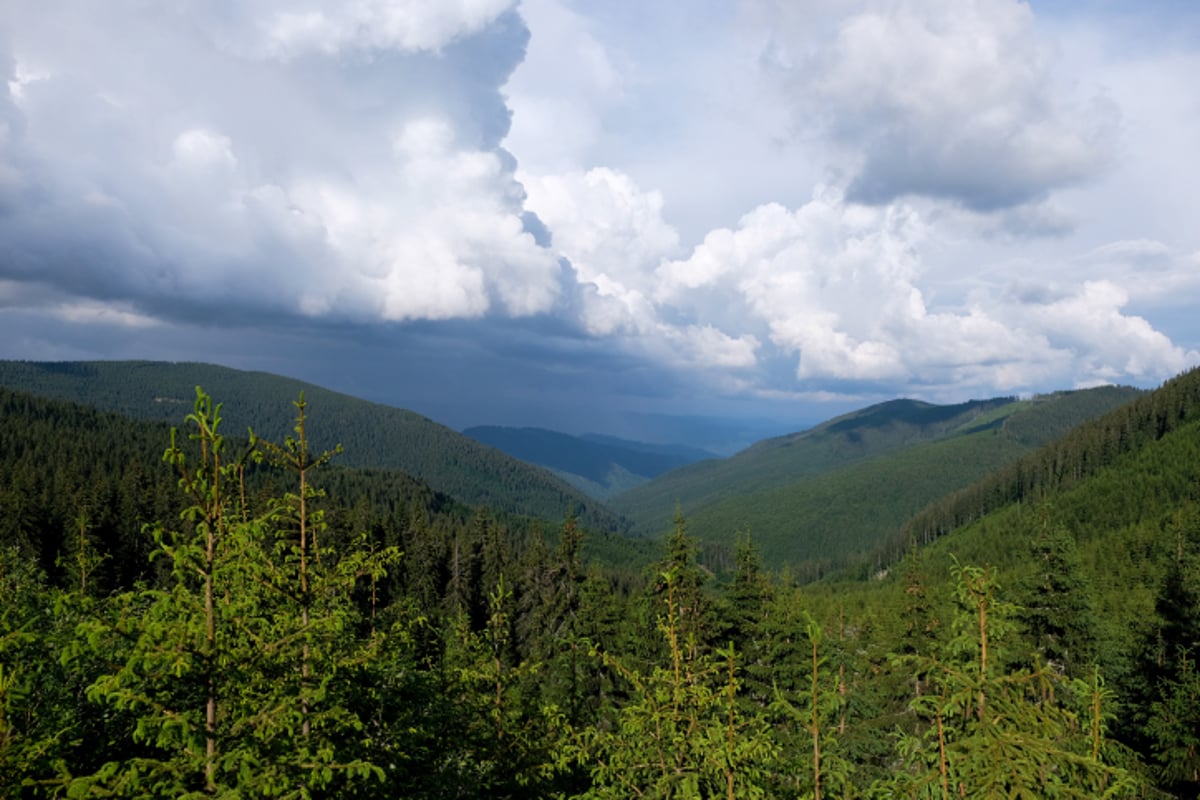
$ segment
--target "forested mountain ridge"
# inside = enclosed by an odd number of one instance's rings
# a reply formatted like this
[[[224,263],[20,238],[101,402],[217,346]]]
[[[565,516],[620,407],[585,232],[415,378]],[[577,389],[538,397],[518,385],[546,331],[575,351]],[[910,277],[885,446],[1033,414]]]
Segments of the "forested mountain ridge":
[[[548,469],[583,491],[600,500],[643,483],[669,470],[707,458],[714,458],[712,454],[690,448],[655,445],[593,435],[575,436],[539,428],[518,428],[494,426],[478,426],[462,430],[464,434],[519,459]]]
[[[1069,675],[1103,674],[1115,710],[1106,727],[1123,746],[1142,755],[1168,796],[1195,797],[1200,793],[1200,751],[1194,746],[1200,727],[1200,682],[1194,660],[1200,649],[1200,369],[1192,369],[1111,412],[1082,425],[1005,468],[931,506],[904,526],[905,541],[887,542],[887,551],[863,563],[856,579],[809,587],[809,600],[818,615],[870,616],[887,607],[902,608],[911,619],[905,627],[912,635],[943,628],[956,591],[952,574],[958,564],[987,565],[993,576],[996,606],[1021,619],[1015,634],[1025,636],[1040,657]]]
[[[150,543],[141,528],[151,522],[177,516],[181,506],[174,482],[161,466],[161,455],[169,440],[170,425],[158,422],[135,422],[120,415],[70,403],[49,400],[0,388],[0,547],[12,547],[52,576],[58,569],[58,561],[74,552],[77,532],[82,528],[106,554],[93,577],[98,588],[126,585],[147,574]]]
[[[172,426],[165,422],[137,420],[73,403],[42,398],[0,387],[0,547],[15,547],[51,577],[70,573],[82,534],[99,560],[90,579],[99,592],[149,578],[153,571],[147,556],[153,543],[142,528],[153,522],[177,518],[182,508],[176,478],[162,461]],[[468,506],[399,470],[348,468],[339,464],[340,455],[321,472],[320,484],[336,500],[330,515],[352,528],[351,517],[385,519],[405,530],[420,526],[441,536],[476,524],[480,513],[487,514],[492,529],[509,531],[516,549],[536,525],[556,526],[557,520],[541,521]],[[589,536],[588,556],[628,566],[646,563],[651,546],[597,530]],[[249,462],[246,473],[248,490],[257,497],[269,494],[277,488],[264,466]],[[319,431],[324,423],[320,410],[310,407],[311,431]],[[231,437],[231,457],[238,458],[248,443]]]
[[[22,539],[0,541],[0,795],[35,798],[64,796],[529,797],[1010,797],[1196,797],[1200,762],[1188,747],[1197,725],[1192,654],[1200,643],[1200,515],[1183,500],[1200,479],[1200,421],[1183,424],[1116,459],[1068,492],[1005,507],[975,528],[952,532],[879,579],[805,586],[765,568],[752,539],[739,541],[732,575],[720,582],[698,564],[686,520],[678,519],[651,568],[636,571],[588,569],[579,558],[591,535],[566,518],[555,535],[512,529],[413,482],[413,493],[366,470],[331,470],[308,446],[304,431],[319,428],[320,409],[296,422],[299,443],[279,448],[260,443],[241,492],[242,443],[216,434],[214,407],[200,395],[173,448],[145,468],[177,493],[141,531],[151,569],[125,580],[104,571],[114,558],[86,513],[3,513],[27,520],[17,534],[61,541],[52,569],[37,570]],[[120,475],[139,447],[165,429],[63,403],[0,392],[0,487],[12,498],[121,505],[89,491]],[[1110,529],[1134,559],[1092,550]],[[1108,563],[1109,583],[1088,583]],[[1091,608],[1112,615],[1096,627]]]
[[[1056,439],[975,483],[939,499],[909,520],[893,546],[893,554],[911,539],[928,543],[997,509],[1066,489],[1104,469],[1118,460],[1200,420],[1200,368],[1195,368],[1167,381],[1159,388],[1096,418],[1083,423]]]
[[[577,437],[585,441],[616,447],[633,452],[678,457],[692,462],[709,458],[717,457],[715,453],[701,448],[683,444],[662,444],[633,440],[610,435],[593,433],[586,433]]]
[[[810,430],[758,443],[726,460],[701,462],[673,471],[638,488],[611,498],[608,505],[633,520],[635,533],[651,535],[668,527],[670,510],[678,502],[693,532],[715,557],[730,553],[737,532],[749,532],[771,563],[804,564],[805,575],[814,576],[874,550],[923,507],[1005,465],[1039,445],[1140,395],[1141,391],[1126,387],[1101,388],[1044,395],[1026,400],[1006,397],[942,407],[910,400],[891,401],[838,417]]]
[[[42,362],[0,361],[0,385],[42,396],[72,401],[136,418],[177,422],[191,407],[198,384],[225,404],[227,430],[244,434],[249,426],[266,438],[279,438],[291,432],[290,401],[302,393],[324,421],[314,434],[314,447],[325,449],[341,444],[345,451],[343,465],[402,470],[467,504],[555,520],[574,507],[587,525],[610,531],[622,530],[624,523],[601,505],[567,483],[541,469],[508,456],[411,411],[373,403],[286,377],[205,364],[134,361],[122,362]]]

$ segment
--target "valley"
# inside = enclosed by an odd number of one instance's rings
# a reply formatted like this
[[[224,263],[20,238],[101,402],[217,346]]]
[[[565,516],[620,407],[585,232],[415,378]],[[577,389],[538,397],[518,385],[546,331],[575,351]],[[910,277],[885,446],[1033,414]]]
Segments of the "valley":
[[[248,786],[226,759],[261,765],[254,786],[304,782],[335,795],[438,797],[452,784],[485,795],[526,791],[596,797],[628,780],[673,782],[639,754],[658,746],[702,785],[777,796],[798,792],[909,794],[949,773],[981,797],[996,791],[1042,792],[1050,780],[1064,796],[1189,796],[1189,655],[1199,644],[1200,509],[1200,370],[1183,374],[1151,392],[1113,387],[939,406],[902,400],[869,407],[721,459],[686,450],[536,431],[474,431],[514,450],[514,438],[576,478],[620,464],[645,482],[602,503],[576,494],[551,474],[415,416],[276,377],[202,365],[0,363],[0,576],[7,599],[0,622],[4,709],[0,767],[23,782],[23,796],[125,791],[144,776],[162,786]],[[179,407],[185,384],[205,378],[228,393],[220,408],[194,387],[190,414]],[[940,757],[921,745],[948,719]],[[342,437],[365,446],[357,457],[329,451]],[[561,499],[563,509],[541,514],[530,498]],[[85,749],[88,731],[102,731],[108,746]],[[676,511],[641,512],[674,495]],[[270,414],[271,394],[296,392]],[[998,762],[988,746],[1017,747]],[[645,725],[676,733],[660,742]],[[221,638],[191,637],[209,625]],[[588,767],[622,763],[620,774]]]

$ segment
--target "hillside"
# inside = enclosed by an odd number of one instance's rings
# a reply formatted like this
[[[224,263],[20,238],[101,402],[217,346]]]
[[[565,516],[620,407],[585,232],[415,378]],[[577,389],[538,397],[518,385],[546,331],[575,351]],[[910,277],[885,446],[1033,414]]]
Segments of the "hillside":
[[[9,739],[0,750],[0,773],[45,791],[31,797],[123,792],[133,781],[154,780],[159,794],[182,796],[213,774],[220,794],[270,794],[264,775],[348,794],[437,798],[449,796],[627,796],[629,765],[655,750],[705,780],[703,795],[790,796],[876,796],[938,796],[939,783],[965,796],[1197,797],[1195,653],[1200,644],[1200,380],[1197,371],[1027,456],[1026,465],[1051,464],[973,524],[950,526],[903,562],[861,569],[858,577],[799,586],[794,571],[769,569],[751,542],[739,542],[736,570],[723,581],[695,562],[695,547],[681,526],[644,563],[586,567],[579,554],[597,539],[566,520],[553,526],[475,511],[397,471],[321,468],[311,476],[329,492],[305,527],[291,472],[251,463],[245,492],[216,491],[209,478],[180,484],[160,457],[167,426],[0,389],[0,644]],[[991,409],[927,445],[893,450],[885,459],[967,444],[980,437],[1034,439],[1068,416],[1060,402],[1043,397],[1054,413],[1030,416],[1042,401]],[[205,740],[176,731],[202,731],[222,758],[206,773]],[[198,443],[187,438],[188,464],[210,476]],[[841,428],[869,438],[887,415]],[[361,777],[335,773],[347,763],[367,764]],[[620,775],[594,768],[606,758],[621,761]],[[328,679],[309,687],[298,664]],[[215,706],[229,727],[205,727]],[[662,782],[640,773],[647,796]],[[996,477],[971,487],[987,495]],[[648,544],[613,535],[607,543]]]
[[[558,478],[412,412],[359,399],[286,377],[204,364],[151,362],[70,362],[48,363],[0,361],[0,385],[40,396],[66,400],[141,419],[169,421],[178,425],[191,408],[197,384],[223,405],[227,432],[244,432],[252,425],[256,433],[276,440],[291,433],[294,410],[291,403],[303,392],[314,420],[314,446],[325,449],[340,443],[344,448],[343,465],[403,470],[462,502],[501,511],[559,520],[569,508],[577,509],[582,520],[591,527],[612,531],[621,529],[622,522],[596,502]]]
[[[16,547],[50,576],[61,575],[70,562],[81,521],[94,548],[106,554],[92,579],[107,588],[125,586],[152,575],[148,555],[153,542],[143,526],[159,521],[179,519],[182,508],[177,475],[161,458],[170,441],[170,424],[158,421],[138,420],[70,402],[46,399],[0,387],[0,547]],[[474,535],[481,513],[489,520],[488,525],[504,531],[511,549],[519,550],[535,529],[554,529],[558,520],[545,521],[469,507],[400,470],[344,467],[340,455],[309,478],[328,495],[323,505],[333,528],[359,534],[364,516],[398,528],[398,535],[419,539],[403,549],[415,557],[439,546],[439,538]],[[653,558],[652,544],[605,532],[588,532],[582,547],[587,558],[605,564],[636,568]],[[282,475],[276,469],[251,464],[246,481],[252,498],[277,492]],[[230,452],[240,452],[245,441],[232,436]],[[319,435],[320,420],[313,420],[310,430]],[[177,421],[186,430],[182,415]]]
[[[1009,585],[1020,585],[1031,575],[1030,551],[1038,532],[1046,528],[1065,530],[1078,549],[1082,576],[1092,591],[1095,618],[1104,651],[1127,651],[1155,617],[1155,599],[1169,566],[1181,549],[1186,552],[1200,546],[1200,419],[1194,419],[1119,455],[1087,476],[1065,484],[1046,484],[1023,500],[1011,500],[927,545],[926,562],[946,567],[952,554],[964,561],[995,564],[1006,572]],[[1130,664],[1114,658],[1108,671],[1128,671]],[[977,488],[993,484],[985,479]]]
[[[1122,743],[1160,766],[1155,774],[1178,790],[1173,796],[1195,796],[1198,773],[1176,769],[1183,764],[1200,765],[1176,737],[1192,741],[1196,730],[1194,654],[1200,645],[1200,477],[1200,369],[1193,369],[1134,401],[1085,424],[925,510],[904,527],[907,543],[889,543],[889,550],[861,565],[855,579],[808,586],[808,599],[820,616],[871,614],[885,608],[921,609],[936,623],[953,613],[953,564],[988,565],[997,577],[998,600],[1016,604],[1023,624],[1014,632],[1031,638],[1077,674],[1096,668],[1105,676],[1118,713],[1110,728]]]
[[[899,554],[910,540],[929,543],[998,509],[1065,491],[1167,437],[1178,429],[1188,428],[1200,420],[1200,371],[1199,367],[1174,378],[1155,391],[1074,428],[1066,434],[983,479],[932,503],[907,523],[891,545],[893,555]],[[1139,479],[1132,479],[1130,496]]]
[[[980,478],[1072,428],[1138,396],[1138,390],[1116,387],[1051,394],[1023,401],[1005,397],[941,407],[909,400],[892,401],[845,415],[804,432],[763,441],[726,460],[701,462],[672,472],[609,501],[609,506],[632,519],[636,533],[647,535],[666,529],[677,501],[696,536],[718,552],[729,547],[736,532],[749,530],[769,563],[807,563],[809,578],[874,548],[926,505]]]
[[[581,490],[600,500],[642,484],[667,471],[702,459],[714,457],[710,453],[680,446],[655,445],[596,435],[575,436],[539,428],[517,428],[493,426],[480,426],[463,430],[464,434],[521,460],[546,468]]]

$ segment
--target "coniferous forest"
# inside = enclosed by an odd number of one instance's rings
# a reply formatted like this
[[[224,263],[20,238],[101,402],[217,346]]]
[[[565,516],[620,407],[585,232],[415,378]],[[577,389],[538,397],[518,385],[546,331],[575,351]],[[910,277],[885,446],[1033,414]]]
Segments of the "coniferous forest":
[[[751,531],[740,534],[731,569],[713,571],[680,514],[661,540],[647,544],[588,526],[568,508],[553,522],[463,503],[400,471],[341,467],[337,448],[320,449],[321,406],[291,397],[291,432],[272,438],[226,426],[224,406],[201,390],[175,427],[0,389],[0,797],[588,798],[785,798],[1196,797],[1200,779],[1200,372],[1193,370],[925,510],[860,566],[812,583],[760,557]]]

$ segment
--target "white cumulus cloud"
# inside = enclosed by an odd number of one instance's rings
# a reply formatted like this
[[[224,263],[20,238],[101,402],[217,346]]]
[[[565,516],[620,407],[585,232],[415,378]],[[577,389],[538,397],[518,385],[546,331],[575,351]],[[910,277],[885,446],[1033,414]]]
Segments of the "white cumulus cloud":
[[[766,17],[776,26],[765,58],[794,107],[799,128],[827,137],[843,155],[850,178],[847,196],[863,202],[884,203],[905,195],[921,195],[954,201],[977,210],[999,209],[1041,200],[1051,191],[1091,178],[1108,162],[1114,142],[1116,109],[1098,93],[1075,90],[1055,79],[1055,51],[1038,30],[1031,7],[1017,0],[858,0],[829,5],[816,14],[806,6],[766,2]]]
[[[257,0],[227,10],[236,27],[226,22],[232,40],[248,40],[252,52],[273,58],[288,59],[313,54],[331,55],[344,50],[372,51],[393,49],[435,51],[460,38],[478,33],[515,5],[515,0],[323,0]]]

